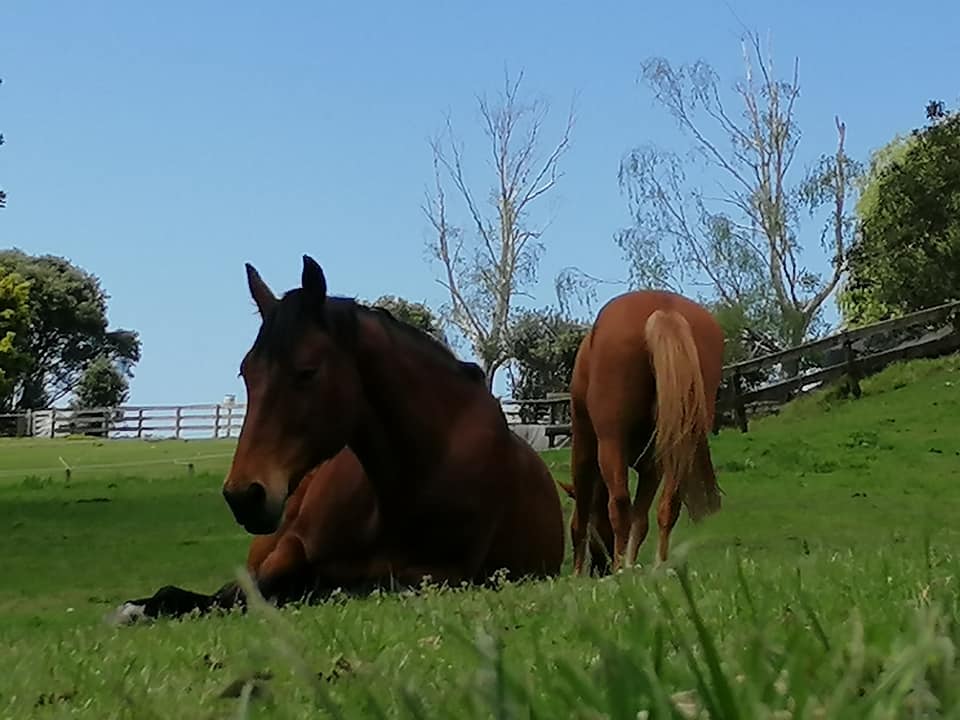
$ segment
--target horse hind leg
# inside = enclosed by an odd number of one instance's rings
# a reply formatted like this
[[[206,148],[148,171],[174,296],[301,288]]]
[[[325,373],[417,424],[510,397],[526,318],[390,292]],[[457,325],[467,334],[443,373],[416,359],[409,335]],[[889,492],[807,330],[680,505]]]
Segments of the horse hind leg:
[[[573,439],[571,455],[571,472],[575,495],[575,510],[571,522],[571,541],[573,548],[573,576],[582,576],[593,523],[598,487],[602,482],[597,453],[597,439],[591,423],[585,416],[585,411],[574,407],[571,414],[572,433]]]
[[[592,521],[589,529],[590,539],[591,574],[598,576],[605,576],[611,571],[613,549],[613,533],[608,514],[608,498],[606,485],[600,481],[595,484],[595,493],[593,507]]]
[[[661,564],[666,562],[668,556],[670,535],[678,520],[681,509],[681,495],[675,478],[667,477],[660,497],[658,509],[659,540],[658,549],[658,562]]]
[[[654,460],[652,447],[648,447],[633,465],[637,473],[638,480],[633,503],[631,528],[626,550],[627,562],[631,565],[635,565],[640,548],[647,536],[649,529],[649,513],[659,485],[660,478],[657,466]]]
[[[623,562],[632,523],[632,510],[629,492],[629,479],[622,441],[614,439],[604,439],[599,444],[599,462],[602,475],[608,490],[608,512],[614,536],[614,550],[612,568],[614,572],[620,569]]]
[[[658,510],[658,521],[660,526],[659,557],[660,562],[666,562],[669,548],[669,537],[678,520],[685,493],[699,493],[694,502],[701,507],[700,513],[708,515],[718,511],[720,507],[720,497],[717,486],[715,473],[710,455],[708,440],[705,435],[697,443],[693,464],[681,481],[668,477],[661,497]],[[691,498],[687,497],[688,511]]]

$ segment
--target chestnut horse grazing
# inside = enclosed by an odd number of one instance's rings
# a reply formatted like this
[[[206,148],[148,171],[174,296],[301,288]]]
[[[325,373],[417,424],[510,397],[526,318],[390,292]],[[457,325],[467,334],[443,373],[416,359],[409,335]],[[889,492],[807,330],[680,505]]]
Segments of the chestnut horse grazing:
[[[314,260],[304,255],[301,285],[277,299],[252,266],[247,265],[248,285],[262,320],[258,335],[240,365],[249,402],[232,464],[222,491],[239,524],[255,535],[274,532],[303,475],[310,469],[349,446],[360,461],[377,496],[380,528],[364,569],[354,566],[367,581],[391,577],[402,583],[416,583],[428,576],[435,582],[482,582],[501,569],[513,579],[557,575],[563,559],[564,533],[560,497],[548,469],[538,454],[510,430],[499,402],[491,395],[477,366],[459,361],[441,342],[380,310],[365,307],[350,299],[328,296],[325,274]]]
[[[713,316],[702,306],[678,294],[662,291],[633,291],[613,298],[599,312],[594,324],[577,351],[571,383],[572,475],[576,507],[571,522],[575,575],[582,575],[589,525],[595,524],[606,545],[612,537],[612,570],[634,563],[649,526],[648,514],[662,476],[664,481],[657,514],[659,529],[659,561],[667,560],[669,536],[679,516],[682,501],[695,522],[720,509],[720,496],[709,451],[708,434],[713,427],[716,393],[722,378],[723,332]],[[629,495],[628,466],[634,467],[639,478],[632,508]],[[599,562],[592,548],[593,566]]]
[[[254,536],[249,548],[246,567],[260,594],[279,605],[302,599],[312,594],[321,596],[339,587],[348,590],[357,589],[355,566],[364,567],[379,529],[379,520],[376,496],[356,456],[348,448],[307,473],[286,505],[282,522],[274,534]],[[178,617],[194,611],[203,613],[215,609],[227,609],[245,605],[245,598],[237,582],[229,582],[210,596],[171,586],[162,587],[152,597],[126,601],[119,607],[113,619],[119,623],[130,623],[141,618]]]

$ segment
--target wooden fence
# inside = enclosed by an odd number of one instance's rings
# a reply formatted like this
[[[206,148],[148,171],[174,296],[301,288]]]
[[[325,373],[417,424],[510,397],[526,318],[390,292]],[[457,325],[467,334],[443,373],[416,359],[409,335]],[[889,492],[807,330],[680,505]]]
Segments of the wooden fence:
[[[721,424],[727,419],[722,416],[729,413],[732,421],[743,433],[748,431],[748,407],[776,407],[803,393],[845,377],[852,395],[858,398],[861,394],[859,382],[865,376],[879,371],[897,361],[941,356],[960,351],[960,302],[953,302],[867,326],[845,331],[780,352],[766,355],[725,367],[718,402],[718,420]],[[786,368],[797,368],[795,373]]]
[[[117,438],[229,438],[238,436],[244,415],[244,406],[235,404],[199,404],[179,406],[128,406],[79,410],[65,409],[36,410],[14,415],[0,415],[0,436],[64,437],[76,435]]]
[[[717,421],[714,432],[722,425],[730,424],[748,432],[748,416],[769,413],[800,394],[814,390],[832,381],[847,377],[852,396],[860,397],[859,380],[897,361],[936,357],[960,351],[960,302],[951,302],[890,320],[838,333],[782,351],[726,366],[717,400]],[[550,398],[541,400],[512,400],[503,402],[520,409],[527,406],[535,409],[536,422],[548,424],[547,434],[553,446],[555,437],[569,436],[569,395],[559,393]]]
[[[777,353],[769,354],[725,367],[717,405],[717,428],[722,424],[732,424],[747,432],[749,416],[780,406],[791,398],[846,376],[853,396],[860,397],[859,380],[899,360],[933,357],[960,351],[960,302],[953,302],[873,325],[842,332]],[[0,416],[0,436],[60,437],[78,435],[119,438],[128,437],[229,438],[238,436],[245,410],[241,403],[174,406],[130,406],[86,410],[52,409]],[[570,434],[569,393],[557,393],[542,399],[501,399],[509,424],[543,425],[550,445]]]

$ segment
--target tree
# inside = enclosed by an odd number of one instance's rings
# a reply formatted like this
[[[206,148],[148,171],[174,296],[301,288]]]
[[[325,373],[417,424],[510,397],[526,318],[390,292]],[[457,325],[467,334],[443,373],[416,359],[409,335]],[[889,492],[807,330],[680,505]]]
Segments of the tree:
[[[30,283],[17,273],[8,272],[0,268],[0,411],[6,409],[2,403],[2,399],[9,396],[13,391],[17,379],[28,366],[28,359],[18,347],[17,341],[28,329],[30,320],[29,293]]]
[[[440,282],[448,292],[449,304],[444,310],[445,319],[469,341],[492,387],[496,372],[509,360],[514,302],[535,279],[543,249],[543,226],[534,222],[530,214],[556,185],[561,176],[559,164],[568,147],[573,126],[572,108],[558,141],[543,153],[541,140],[549,107],[542,101],[523,101],[518,94],[522,74],[513,82],[506,76],[504,89],[495,104],[482,97],[478,99],[481,121],[493,164],[493,178],[484,203],[467,182],[463,151],[448,118],[445,134],[432,140],[434,189],[428,192],[423,209],[434,231],[428,247],[442,267]],[[468,230],[451,222],[444,184],[451,183],[455,194],[464,206]]]
[[[570,319],[557,310],[547,308],[540,310],[527,310],[518,315],[511,332],[511,362],[507,369],[512,398],[521,399],[544,398],[548,393],[568,391],[575,358],[581,341],[589,329],[588,325]]]
[[[115,408],[126,402],[129,397],[129,381],[122,371],[110,357],[102,355],[94,359],[85,369],[75,389],[72,406],[79,409]]]
[[[415,327],[431,335],[446,345],[447,340],[440,321],[429,307],[423,303],[413,302],[393,295],[383,295],[371,304],[372,306],[385,309],[397,319]]]
[[[941,102],[931,102],[927,110],[929,124],[904,138],[897,138],[873,156],[857,209],[860,225],[860,237],[850,252],[848,274],[838,298],[844,321],[853,326],[875,322],[960,298],[960,112],[947,112]]]
[[[615,237],[629,264],[633,286],[698,289],[707,299],[738,310],[749,325],[765,326],[775,308],[775,339],[784,346],[796,345],[819,329],[820,311],[840,280],[853,227],[845,207],[860,169],[845,153],[845,126],[837,119],[838,142],[834,152],[823,156],[805,177],[794,179],[794,164],[800,137],[794,110],[799,96],[798,66],[795,62],[791,80],[776,79],[772,61],[762,54],[759,38],[751,33],[744,45],[745,76],[734,88],[742,112],[732,112],[722,98],[719,78],[708,64],[701,61],[675,68],[664,58],[652,58],[643,63],[643,76],[658,103],[666,109],[692,144],[692,152],[685,157],[646,145],[629,151],[621,162],[619,179],[630,206],[633,223]],[[825,278],[806,267],[804,257],[811,244],[802,242],[801,216],[820,212],[826,206],[829,211],[820,239],[831,269]],[[701,174],[719,176],[709,189],[690,179]]]
[[[74,396],[68,407],[78,412],[70,422],[70,433],[98,437],[107,437],[112,427],[123,418],[123,410],[116,409],[129,398],[129,382],[117,363],[102,354],[87,365],[74,391]],[[84,413],[84,411],[96,410],[101,412],[91,413]]]
[[[0,274],[16,273],[30,283],[29,298],[29,323],[25,331],[13,339],[15,349],[28,359],[27,367],[17,377],[12,391],[0,397],[0,406],[17,409],[35,409],[47,406],[72,393],[87,367],[96,359],[102,356],[109,358],[126,378],[132,377],[133,366],[140,358],[140,342],[137,332],[128,330],[109,330],[106,314],[108,297],[101,287],[98,278],[63,258],[47,255],[35,257],[15,249],[0,251]]]

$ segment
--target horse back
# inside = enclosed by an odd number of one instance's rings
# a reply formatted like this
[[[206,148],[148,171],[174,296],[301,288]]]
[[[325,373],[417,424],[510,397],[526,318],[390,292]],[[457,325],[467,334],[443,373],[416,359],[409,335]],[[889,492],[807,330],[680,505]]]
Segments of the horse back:
[[[616,355],[626,358],[647,354],[645,331],[647,321],[654,312],[661,311],[678,314],[685,319],[697,347],[702,371],[706,381],[719,383],[722,370],[724,339],[723,331],[713,314],[704,306],[680,294],[663,290],[644,290],[625,293],[611,299],[600,310],[588,336],[584,338],[578,353],[580,364],[586,366],[600,364],[606,359]]]

